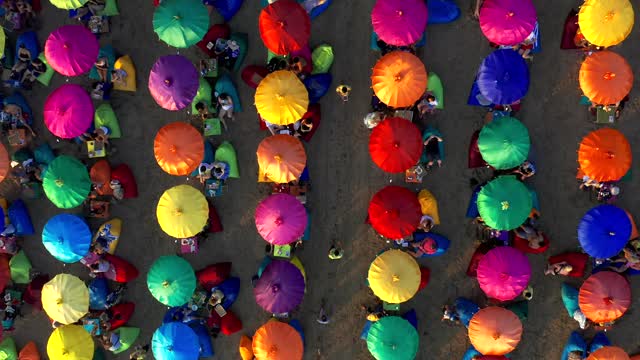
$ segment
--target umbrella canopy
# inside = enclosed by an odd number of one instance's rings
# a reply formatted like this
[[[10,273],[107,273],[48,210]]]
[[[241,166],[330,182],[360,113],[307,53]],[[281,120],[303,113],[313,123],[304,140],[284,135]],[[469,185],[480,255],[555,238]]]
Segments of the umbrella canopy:
[[[48,166],[43,179],[43,188],[46,195],[51,201],[55,205],[59,208],[68,209],[81,205],[89,194],[91,187],[91,181],[86,167],[78,160],[72,157],[64,155],[60,155],[53,160]]]
[[[158,132],[154,140],[154,155],[159,166],[166,172],[172,175],[179,176],[183,176],[191,174],[200,165],[204,158],[205,148],[202,136],[196,128],[185,122],[175,122],[163,126]]]
[[[421,275],[419,266],[412,256],[400,250],[387,250],[375,258],[371,264],[368,271],[368,279],[369,285],[374,294],[384,301],[390,303],[400,303],[408,301],[415,295],[419,288]]]
[[[378,99],[389,106],[398,108],[412,106],[425,93],[427,86],[427,72],[424,65],[420,59],[411,53],[404,51],[394,51],[385,55],[378,60],[373,69],[371,78],[373,90]]]
[[[598,323],[602,323],[614,321],[622,316],[629,308],[631,304],[631,291],[629,282],[625,277],[617,273],[609,271],[602,271],[592,275],[584,282],[579,291],[578,302],[580,309],[587,318],[592,321]]]
[[[310,18],[307,12],[299,3],[294,0],[279,0],[268,5],[262,10],[259,16],[259,31],[261,39],[267,48],[272,52],[278,55],[285,55],[302,49],[308,45],[310,34]]]
[[[259,84],[255,94],[255,104],[258,112],[263,120],[279,125],[288,125],[300,120],[307,111],[309,100],[308,91],[302,82],[293,72],[286,70],[281,70],[270,73]]]
[[[629,360],[630,358],[629,356],[622,348],[614,346],[604,346],[591,353],[587,359],[588,360]]]
[[[377,0],[371,14],[371,19],[374,32],[378,35],[381,40],[388,44],[399,46],[410,45],[420,40],[425,30],[427,22],[428,14],[426,3],[421,0],[407,0],[403,1],[387,0]]]
[[[518,53],[511,49],[500,49],[495,51],[486,57],[481,64],[477,76],[477,83],[479,91],[486,99],[495,104],[511,104],[521,99],[526,95],[529,85],[529,70],[525,61]]]
[[[169,45],[178,48],[186,48],[195,44],[201,40],[207,32],[209,25],[209,13],[201,0],[164,0],[155,8],[153,19],[153,25],[154,31],[160,39]]]
[[[307,225],[307,214],[303,204],[294,196],[287,194],[273,194],[260,202],[255,213],[255,222],[258,232],[267,242],[277,245],[284,245],[294,242],[303,235]]]
[[[74,323],[84,316],[89,311],[89,292],[87,287],[83,281],[77,277],[69,274],[58,274],[43,286],[41,295],[43,308],[48,316],[52,319],[63,324],[69,324]]]
[[[49,253],[56,259],[66,263],[73,263],[78,261],[88,254],[92,239],[92,234],[88,225],[83,219],[76,215],[68,214],[60,214],[53,217],[45,224],[42,234],[42,242]]]
[[[534,30],[537,19],[536,10],[531,0],[487,0],[482,3],[479,19],[481,30],[488,40],[499,45],[505,45],[510,46],[518,44],[524,41]]]
[[[79,136],[86,132],[94,121],[94,108],[92,100],[88,93],[81,86],[74,84],[64,84],[52,92],[47,98],[45,102],[43,111],[44,121],[47,127],[52,134],[60,138],[67,139],[71,139]]]
[[[306,165],[307,157],[302,143],[295,137],[282,134],[268,137],[261,141],[257,150],[257,159],[259,167],[269,180],[278,183],[287,183],[299,179]]]
[[[632,231],[632,224],[624,210],[614,205],[599,205],[589,210],[582,218],[578,226],[578,239],[584,251],[592,257],[605,259],[615,256],[622,250],[629,239]]]
[[[509,353],[515,349],[521,339],[523,328],[522,324],[518,316],[511,311],[500,307],[491,306],[480,310],[471,318],[468,329],[470,342],[476,350],[485,355],[503,355]]]
[[[205,197],[200,191],[189,185],[179,185],[166,190],[159,199],[156,211],[158,222],[163,231],[174,238],[186,238],[194,236],[202,231],[208,220],[209,212],[208,203]]]
[[[499,117],[482,127],[478,140],[478,148],[484,160],[490,165],[496,169],[510,169],[518,166],[524,162],[528,157],[530,146],[530,139],[528,130],[524,124],[515,118],[509,117]]]
[[[197,335],[193,329],[187,325],[179,322],[168,322],[159,327],[153,334],[151,348],[155,359],[160,360],[194,360],[199,358],[200,348],[199,340]]]
[[[159,58],[153,66],[150,72],[148,84],[149,89],[152,96],[158,105],[165,109],[173,111],[181,110],[191,104],[197,93],[199,85],[199,77],[198,72],[192,63],[186,57],[179,55],[167,55]]]
[[[153,263],[147,275],[147,286],[153,297],[163,304],[169,306],[181,306],[188,302],[192,296],[196,286],[196,277],[193,269],[189,263],[183,258],[176,256],[162,256]]]
[[[51,4],[60,9],[66,10],[75,9],[81,7],[89,1],[87,0],[50,0]]]
[[[609,47],[620,43],[631,33],[634,23],[634,13],[632,5],[629,0],[586,0],[580,7],[578,18],[578,23],[580,30],[587,41],[597,46]]]
[[[47,354],[49,359],[64,360],[92,360],[94,355],[95,345],[91,335],[87,332],[83,326],[77,325],[67,325],[57,328],[53,331],[48,340],[47,347]]]
[[[484,185],[478,194],[477,201],[478,212],[486,224],[493,229],[502,230],[511,230],[516,228],[522,224],[528,217],[532,208],[532,200],[531,193],[523,183],[517,180],[515,176],[500,176]]]
[[[10,168],[10,163],[11,161],[7,150],[4,144],[0,143],[0,182],[1,182],[6,178],[9,173]]]
[[[254,289],[254,293],[257,304],[265,310],[275,314],[288,312],[294,309],[301,304],[304,295],[305,287],[305,283],[304,278],[300,270],[294,265],[288,261],[284,260],[272,260],[266,267],[257,281]]]
[[[392,117],[384,120],[374,128],[370,135],[369,142],[369,152],[374,163],[384,171],[392,173],[396,173],[403,172],[416,164],[420,159],[423,147],[420,131],[416,125],[406,119],[397,117]]]
[[[301,360],[303,357],[303,351],[304,351],[302,339],[297,330],[288,324],[275,320],[270,320],[259,328],[254,334],[252,343],[253,353],[257,360]]]
[[[527,286],[531,275],[531,266],[526,255],[513,247],[503,246],[491,250],[479,261],[477,269],[477,279],[481,288],[488,297],[502,301],[512,300],[519,296]]]
[[[620,131],[610,128],[603,128],[591,132],[584,137],[581,142],[578,151],[578,161],[581,169],[585,175],[592,179],[600,182],[607,181],[615,181],[619,180],[629,171],[632,161],[632,154],[630,145],[627,139]]]
[[[99,51],[99,46],[97,38],[88,29],[81,25],[64,25],[52,32],[46,40],[44,49],[45,57],[49,66],[59,73],[65,76],[78,76],[90,71],[98,57]]]
[[[582,64],[579,73],[579,81],[582,92],[594,103],[606,105],[615,104],[624,99],[630,92],[632,88],[634,79],[633,71],[625,58],[618,54],[611,51],[600,51],[588,56]]]
[[[422,216],[421,207],[417,197],[413,192],[405,188],[397,186],[387,186],[375,194],[371,200],[368,209],[368,213],[369,221],[376,232],[387,238],[394,239],[400,239],[409,235],[415,231],[419,225]]]
[[[414,326],[406,320],[398,316],[387,316],[373,323],[367,335],[367,346],[372,356],[378,360],[413,360],[418,352],[419,336]]]

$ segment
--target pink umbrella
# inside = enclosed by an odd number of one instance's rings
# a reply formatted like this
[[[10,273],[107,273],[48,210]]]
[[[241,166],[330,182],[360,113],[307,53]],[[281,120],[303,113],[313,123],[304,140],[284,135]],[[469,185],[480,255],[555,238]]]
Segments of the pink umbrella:
[[[480,15],[479,20],[481,29],[488,40],[499,45],[505,45],[510,46],[518,44],[524,41],[534,30],[537,19],[536,10],[531,0],[485,0],[480,11]]]
[[[294,242],[303,235],[307,225],[307,214],[305,208],[296,197],[288,194],[275,194],[268,197],[261,202],[256,209],[255,216],[255,221],[256,227],[260,235],[268,242],[275,245],[285,245]]]
[[[527,257],[521,252],[514,248],[506,246],[501,246],[493,249],[483,256],[479,262],[477,269],[477,279],[481,288],[488,297],[503,301],[511,300],[520,295],[527,286],[531,275],[531,267]]]
[[[427,6],[423,0],[377,0],[371,14],[371,18],[374,31],[382,41],[389,44],[399,46],[409,45],[419,41],[423,35],[427,23],[428,15]]]
[[[199,84],[199,76],[198,72],[192,63],[186,57],[179,55],[167,55],[159,58],[153,66],[150,73],[148,86],[152,96],[159,106],[165,109],[175,111],[180,110],[188,106],[193,100],[198,90]]]
[[[44,105],[43,115],[45,124],[52,134],[60,138],[69,139],[76,137],[84,133],[90,127],[94,117],[94,107],[91,99],[89,95],[81,86],[73,84],[64,84],[51,93],[47,98]]]
[[[60,27],[51,33],[47,39],[45,45],[45,56],[48,63],[55,71],[65,76],[77,76],[89,72],[98,57],[99,51],[99,45],[95,36],[86,28],[80,25],[66,25]]]

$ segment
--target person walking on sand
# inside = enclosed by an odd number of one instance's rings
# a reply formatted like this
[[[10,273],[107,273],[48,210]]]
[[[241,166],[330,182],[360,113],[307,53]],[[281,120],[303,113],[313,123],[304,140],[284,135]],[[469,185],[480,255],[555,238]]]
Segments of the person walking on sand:
[[[319,313],[317,318],[317,322],[324,325],[329,324],[330,321],[327,313],[325,309],[326,300],[322,298],[321,303],[321,305]]]
[[[336,89],[336,93],[339,95],[343,102],[347,102],[349,99],[349,95],[351,91],[351,87],[347,85],[341,84],[343,85],[339,85]]]
[[[344,254],[344,250],[340,248],[335,245],[332,245],[329,251],[328,255],[329,259],[334,260],[338,260],[342,258]]]

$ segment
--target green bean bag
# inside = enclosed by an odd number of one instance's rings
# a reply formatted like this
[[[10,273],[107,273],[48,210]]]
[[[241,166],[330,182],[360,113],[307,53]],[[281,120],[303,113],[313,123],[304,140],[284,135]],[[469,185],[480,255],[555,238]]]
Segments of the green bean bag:
[[[311,74],[328,73],[331,67],[334,60],[334,56],[332,47],[327,44],[323,44],[318,46],[313,50],[312,55],[313,70]]]
[[[200,102],[204,102],[208,109],[211,110],[212,108],[212,90],[211,86],[207,80],[201,77],[199,80],[199,85],[196,96],[194,98],[191,105],[193,114],[197,114],[196,104]]]
[[[118,354],[127,350],[131,347],[138,337],[140,333],[140,328],[134,327],[121,327],[114,331],[120,335],[120,341],[122,345],[118,350],[113,351],[114,354]]]
[[[18,360],[18,355],[15,344],[14,340],[10,337],[6,337],[0,344],[0,360]]]
[[[224,73],[219,76],[214,88],[214,91],[219,94],[225,93],[229,95],[232,99],[234,103],[234,113],[242,112],[242,108],[239,95],[235,86],[231,78],[227,73]]]
[[[232,145],[227,141],[225,141],[216,149],[214,157],[216,161],[226,162],[230,168],[230,172],[229,177],[234,178],[240,178],[236,152]]]
[[[116,59],[114,50],[112,46],[108,45],[100,48],[98,58],[105,57],[107,58],[108,62],[107,77],[107,81],[111,81],[111,73],[113,70]],[[94,64],[90,71],[89,78],[95,80],[100,80],[100,77]]]
[[[106,0],[104,9],[100,15],[105,16],[114,16],[119,15],[119,11],[117,5],[117,0]]]
[[[10,267],[11,279],[14,283],[19,284],[28,284],[30,281],[30,273],[32,266],[24,251],[20,250],[16,255],[14,255],[11,259],[9,263]]]
[[[230,35],[230,40],[234,40],[239,46],[239,53],[237,58],[234,64],[233,71],[235,72],[239,71],[245,58],[248,51],[248,33],[234,33]]]
[[[44,52],[41,52],[38,56],[38,57],[46,66],[46,71],[36,78],[41,83],[46,86],[49,86],[50,83],[52,78],[55,73],[55,71],[48,63],[44,54]]]
[[[104,126],[110,129],[111,133],[109,137],[114,139],[121,138],[122,136],[121,130],[115,113],[109,103],[103,103],[95,110],[94,125],[96,128]]]
[[[433,72],[429,72],[428,77],[428,82],[427,91],[432,92],[436,98],[438,102],[437,109],[444,109],[444,94],[443,85],[440,78],[437,74]]]

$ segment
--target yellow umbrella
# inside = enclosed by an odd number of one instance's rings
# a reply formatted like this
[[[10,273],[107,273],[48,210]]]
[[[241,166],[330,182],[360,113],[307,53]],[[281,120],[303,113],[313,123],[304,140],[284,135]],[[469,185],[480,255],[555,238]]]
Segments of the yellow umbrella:
[[[47,354],[49,359],[64,360],[92,360],[94,353],[94,342],[89,333],[81,325],[66,325],[55,329],[49,338],[47,345]]]
[[[377,257],[370,266],[368,273],[368,279],[369,285],[373,292],[377,296],[382,300],[389,303],[401,303],[407,301],[413,297],[418,290],[420,284],[421,276],[420,268],[414,258],[410,255],[400,250],[388,250]]]
[[[597,46],[609,47],[620,43],[631,33],[634,23],[634,13],[633,8],[629,0],[586,0],[580,9],[578,16],[578,23],[580,30],[587,41]]]
[[[159,224],[163,231],[174,238],[186,238],[194,236],[203,230],[208,220],[209,209],[207,201],[203,194],[192,186],[186,185],[178,185],[165,191],[158,202],[156,213]]]
[[[41,294],[43,308],[48,316],[52,319],[63,324],[70,324],[76,322],[88,312],[89,308],[89,292],[87,287],[83,281],[77,277],[69,274],[58,274],[43,286]]]
[[[255,96],[255,105],[259,114],[263,120],[279,125],[286,125],[291,124],[301,119],[306,112],[309,104],[309,99],[307,90],[305,86],[293,72],[286,70],[280,70],[267,75],[259,84]]]

